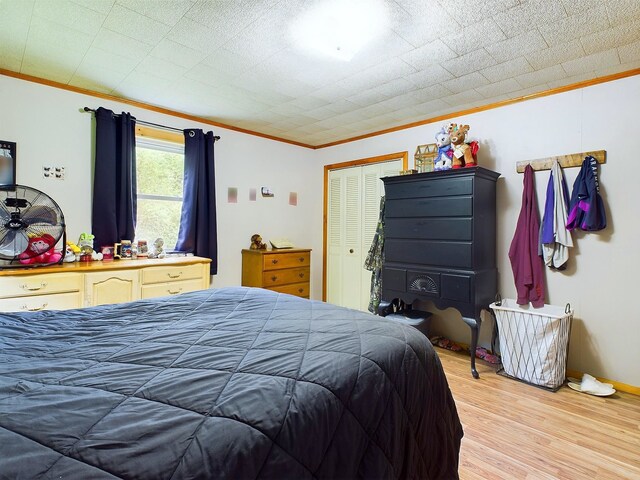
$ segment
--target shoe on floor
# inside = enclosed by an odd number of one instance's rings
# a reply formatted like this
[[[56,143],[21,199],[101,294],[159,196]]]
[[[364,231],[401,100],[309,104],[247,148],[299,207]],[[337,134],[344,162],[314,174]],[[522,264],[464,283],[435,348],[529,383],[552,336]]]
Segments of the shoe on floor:
[[[602,383],[592,376],[588,374],[584,374],[581,383],[569,382],[567,386],[579,392],[597,396],[609,396],[616,392],[612,384]]]

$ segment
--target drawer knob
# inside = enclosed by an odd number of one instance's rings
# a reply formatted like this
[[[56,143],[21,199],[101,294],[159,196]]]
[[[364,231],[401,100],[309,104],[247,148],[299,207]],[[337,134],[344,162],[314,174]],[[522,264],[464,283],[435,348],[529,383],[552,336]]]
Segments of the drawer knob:
[[[276,281],[278,277],[274,275],[274,276],[271,277],[271,280],[275,282]]]
[[[47,307],[48,303],[44,303],[39,307],[31,307],[31,308],[26,305],[23,305],[21,308],[22,310],[27,311],[31,311],[31,312],[44,310]]]
[[[302,273],[299,273],[299,277],[302,278],[304,278],[304,273],[300,272]]]
[[[354,253],[354,249],[350,249],[349,252],[349,253],[353,254]]]
[[[21,284],[20,287],[21,288],[24,290],[31,291],[36,291],[46,287],[47,285],[47,283],[45,282],[41,282],[39,286],[30,286],[25,283],[26,284]]]
[[[170,273],[167,273],[168,277],[172,279],[179,278],[182,274],[182,272],[177,273],[179,274],[174,275]]]
[[[272,259],[272,264],[277,264],[278,262],[278,260],[276,259]]]
[[[299,260],[300,262],[304,262],[304,257],[300,257]]]
[[[167,289],[169,290],[167,290],[169,294],[173,295],[181,293],[182,289],[183,288],[178,288],[180,289],[174,291],[174,290]]]
[[[299,288],[298,291],[300,293],[301,293],[305,290],[303,288]]]

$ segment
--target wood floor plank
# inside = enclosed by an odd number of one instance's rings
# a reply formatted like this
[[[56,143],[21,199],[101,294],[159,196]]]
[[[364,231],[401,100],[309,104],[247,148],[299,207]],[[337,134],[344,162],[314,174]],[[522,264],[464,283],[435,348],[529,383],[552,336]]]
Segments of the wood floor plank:
[[[437,348],[466,434],[462,442],[459,473],[461,479],[495,478],[500,479],[640,479],[640,396],[619,392],[609,397],[596,397],[573,391],[565,386],[554,393],[495,374],[496,367],[479,361],[477,366],[481,377],[478,381],[471,377],[468,356]]]

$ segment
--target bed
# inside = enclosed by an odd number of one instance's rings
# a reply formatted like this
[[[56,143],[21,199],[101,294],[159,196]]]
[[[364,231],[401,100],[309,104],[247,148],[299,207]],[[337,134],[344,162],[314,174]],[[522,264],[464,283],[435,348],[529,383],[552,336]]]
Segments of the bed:
[[[215,289],[131,303],[75,310],[0,314],[0,475],[4,478],[135,479],[260,478],[456,478],[462,429],[439,359],[425,337],[413,328],[365,313],[256,288],[235,287]]]

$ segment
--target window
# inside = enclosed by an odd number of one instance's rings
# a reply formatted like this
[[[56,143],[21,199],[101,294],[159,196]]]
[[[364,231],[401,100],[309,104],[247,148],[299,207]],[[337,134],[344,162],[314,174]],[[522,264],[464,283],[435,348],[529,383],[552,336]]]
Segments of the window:
[[[136,137],[137,213],[136,234],[137,240],[144,239],[151,245],[158,237],[162,237],[166,250],[171,250],[175,247],[178,237],[183,197],[184,161],[184,145],[140,137]]]

